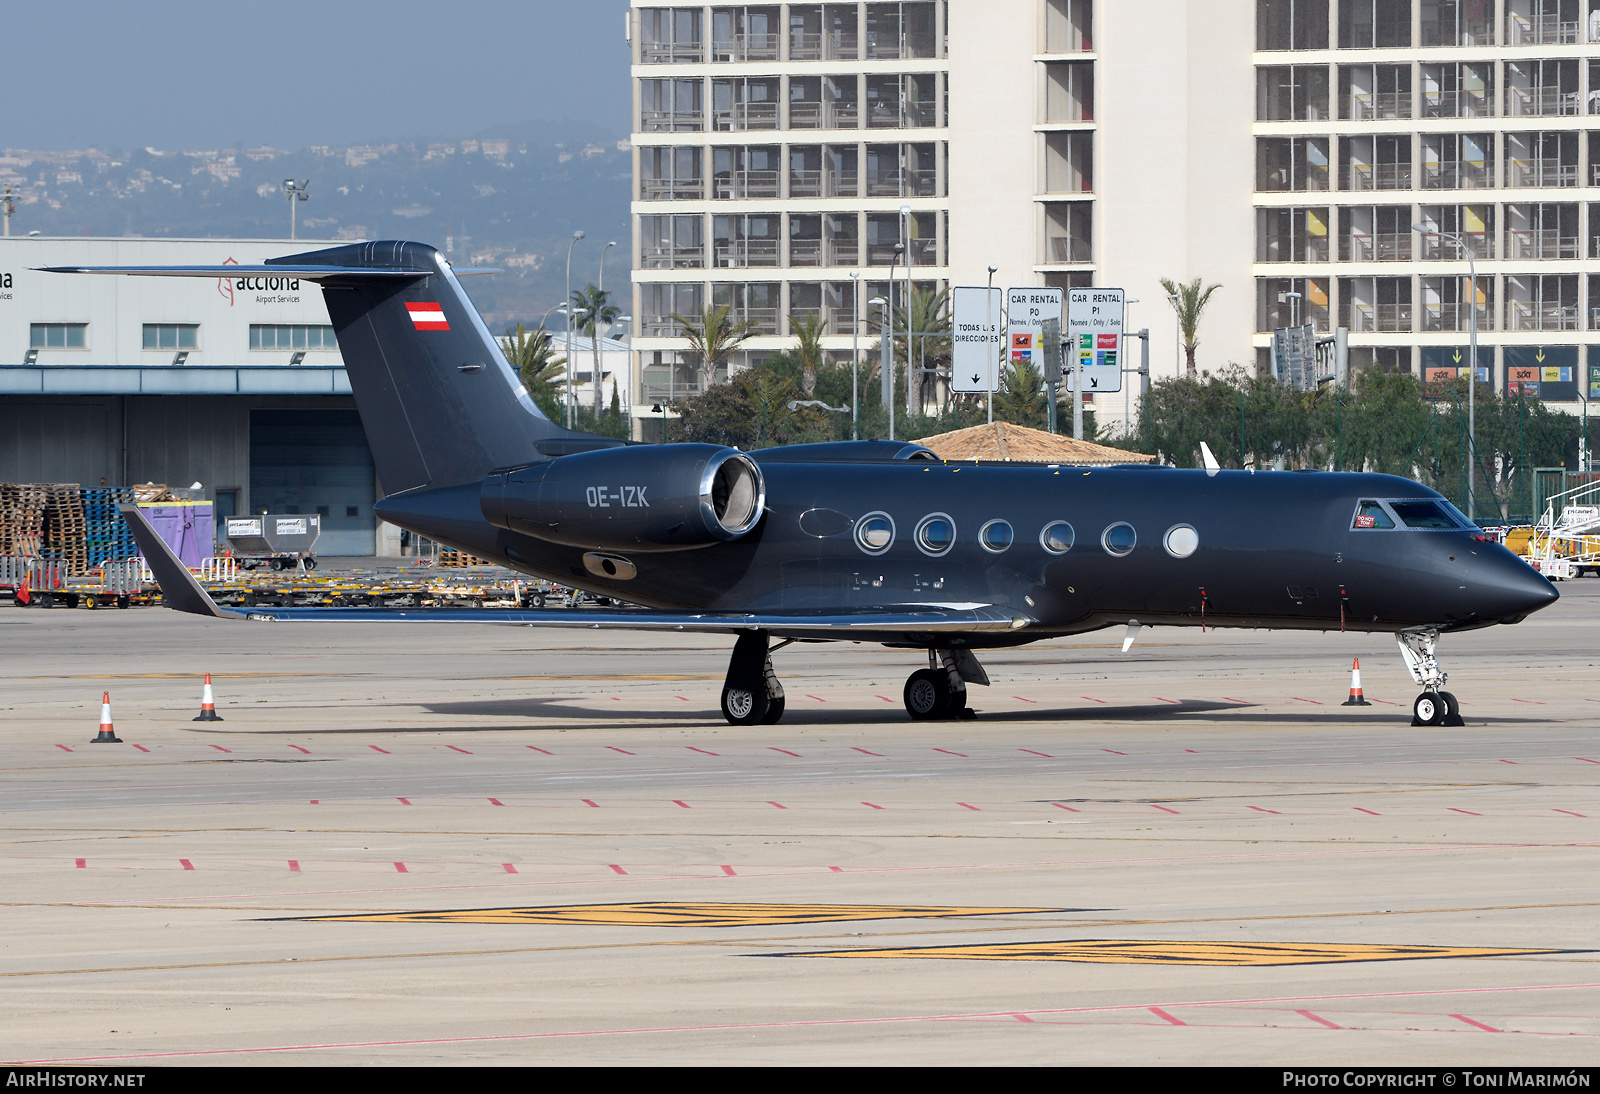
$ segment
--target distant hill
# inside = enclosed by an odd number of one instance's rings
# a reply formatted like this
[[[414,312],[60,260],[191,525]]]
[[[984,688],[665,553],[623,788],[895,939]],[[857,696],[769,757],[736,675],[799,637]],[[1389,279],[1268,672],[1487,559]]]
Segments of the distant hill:
[[[310,179],[310,199],[296,209],[300,240],[406,238],[448,249],[454,265],[499,265],[507,273],[471,279],[468,288],[494,331],[518,321],[534,323],[563,297],[566,250],[574,229],[588,233],[574,254],[573,286],[594,280],[601,246],[613,239],[620,244],[607,255],[607,283],[621,296],[626,296],[631,253],[629,219],[631,156],[627,139],[580,123],[528,123],[484,131],[470,138],[391,140],[346,147],[317,146],[294,151],[265,148],[42,152],[8,149],[0,160],[0,182],[18,189],[12,234],[284,238],[288,254],[289,206],[281,185],[286,178]]]

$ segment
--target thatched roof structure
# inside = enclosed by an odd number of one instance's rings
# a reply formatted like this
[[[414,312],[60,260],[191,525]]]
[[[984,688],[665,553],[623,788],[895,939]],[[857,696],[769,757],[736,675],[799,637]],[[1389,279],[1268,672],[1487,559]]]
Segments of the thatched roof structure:
[[[997,462],[1104,466],[1114,464],[1155,462],[1155,457],[1002,422],[995,422],[923,438],[919,442],[944,460],[952,462]]]

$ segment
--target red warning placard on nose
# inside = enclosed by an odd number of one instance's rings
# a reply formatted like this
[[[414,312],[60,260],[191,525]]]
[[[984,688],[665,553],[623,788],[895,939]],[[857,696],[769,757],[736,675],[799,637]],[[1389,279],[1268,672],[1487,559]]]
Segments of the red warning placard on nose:
[[[406,303],[406,308],[416,329],[423,330],[450,330],[449,326],[439,303]]]

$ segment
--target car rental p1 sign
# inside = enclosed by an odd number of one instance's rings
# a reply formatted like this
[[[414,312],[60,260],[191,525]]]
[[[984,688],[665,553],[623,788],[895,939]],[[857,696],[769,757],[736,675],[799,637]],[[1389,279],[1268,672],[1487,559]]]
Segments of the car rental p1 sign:
[[[1001,325],[1003,313],[1002,289],[978,287],[957,287],[952,290],[953,334],[952,359],[952,391],[959,393],[997,392],[999,374],[998,363],[1001,346]]]
[[[1069,349],[1063,360],[1063,381],[1068,391],[1073,390],[1074,365],[1081,366],[1084,392],[1092,393],[1120,391],[1122,386],[1121,337],[1123,332],[1125,291],[1120,288],[1074,288],[1068,290],[1068,311],[1066,329]]]

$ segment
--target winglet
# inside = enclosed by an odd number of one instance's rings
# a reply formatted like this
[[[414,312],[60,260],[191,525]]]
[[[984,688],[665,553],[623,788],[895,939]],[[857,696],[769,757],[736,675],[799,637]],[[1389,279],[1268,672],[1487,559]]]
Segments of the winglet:
[[[138,546],[162,591],[164,604],[178,611],[217,618],[240,619],[240,614],[219,608],[153,527],[146,516],[134,504],[118,503],[118,510],[128,525]]]
[[[1214,454],[1207,443],[1202,440],[1200,446],[1204,469],[1209,477],[1213,477],[1220,470],[1220,466]]]

